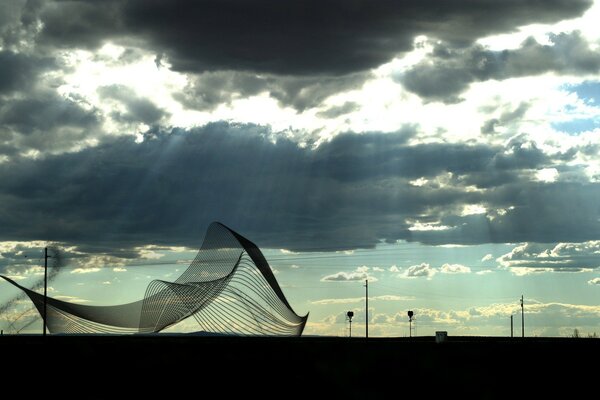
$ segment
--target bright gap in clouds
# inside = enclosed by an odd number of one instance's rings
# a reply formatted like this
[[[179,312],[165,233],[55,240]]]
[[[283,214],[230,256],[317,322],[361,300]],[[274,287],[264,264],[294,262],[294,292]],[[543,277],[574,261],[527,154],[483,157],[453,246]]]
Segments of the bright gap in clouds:
[[[287,131],[301,142],[306,134],[327,139],[341,132],[348,131],[360,132],[371,131],[391,132],[406,124],[418,124],[420,135],[411,140],[419,142],[446,141],[477,141],[501,143],[508,138],[522,132],[535,136],[546,136],[549,127],[568,132],[595,129],[597,108],[586,104],[564,91],[565,78],[550,75],[473,83],[462,96],[463,101],[453,104],[421,101],[418,96],[405,91],[393,78],[422,60],[432,51],[425,36],[416,40],[415,50],[378,68],[360,88],[333,95],[323,103],[323,107],[340,107],[346,104],[356,104],[355,110],[335,118],[323,118],[318,108],[299,112],[289,107],[283,107],[266,92],[255,96],[234,99],[228,104],[222,104],[213,110],[195,111],[186,108],[172,96],[183,90],[189,82],[187,76],[169,69],[168,59],[161,59],[161,66],[157,66],[156,56],[142,50],[130,49],[113,44],[106,44],[96,53],[83,50],[65,52],[64,59],[66,65],[74,71],[63,76],[64,83],[56,90],[64,96],[83,96],[88,107],[100,109],[105,117],[104,128],[113,134],[142,133],[151,127],[143,122],[126,124],[113,118],[115,112],[126,113],[127,105],[118,100],[102,98],[98,92],[104,87],[117,86],[132,90],[131,96],[148,100],[166,113],[160,124],[182,127],[200,126],[212,121],[224,120],[272,126],[275,131]],[[492,119],[514,111],[525,106],[525,113],[519,120],[495,123],[496,135],[482,136],[482,129]],[[570,78],[571,85],[578,84],[581,80]],[[489,110],[500,110],[490,116]]]
[[[115,86],[130,89],[135,97],[147,99],[170,114],[168,123],[176,126],[187,127],[205,124],[211,120],[209,116],[203,113],[183,109],[180,103],[172,98],[173,93],[183,90],[187,82],[187,77],[183,74],[172,71],[164,60],[157,66],[156,56],[145,51],[107,43],[96,52],[81,50],[66,52],[63,57],[66,66],[73,71],[63,77],[64,83],[56,90],[64,96],[76,95],[82,96],[89,105],[99,109],[108,118],[116,110],[126,112],[126,105],[104,99],[98,93],[100,88]],[[117,122],[107,118],[105,122],[105,129],[114,134],[122,134],[143,133],[150,127],[143,123],[125,128]]]
[[[516,49],[529,37],[534,37],[538,42],[548,44],[548,32],[558,33],[562,32],[581,31],[589,40],[593,42],[600,39],[600,26],[598,22],[600,19],[600,3],[596,2],[581,17],[568,20],[564,20],[554,24],[535,24],[519,27],[516,32],[496,35],[480,38],[477,42],[494,50],[500,51],[508,49]]]

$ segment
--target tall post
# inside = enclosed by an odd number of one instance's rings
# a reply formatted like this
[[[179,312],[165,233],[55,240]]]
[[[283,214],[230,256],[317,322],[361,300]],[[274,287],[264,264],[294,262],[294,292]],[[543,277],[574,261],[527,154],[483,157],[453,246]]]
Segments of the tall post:
[[[349,319],[349,336],[351,339],[352,335],[352,321],[353,320]]]
[[[409,336],[411,339],[412,335],[412,317],[409,317]]]
[[[366,295],[365,299],[366,309],[366,339],[368,339],[368,326],[369,318],[368,299],[368,279],[365,280]]]
[[[510,327],[511,339],[513,336],[513,315],[511,315],[510,318]]]
[[[47,264],[48,256],[47,247],[45,247],[44,252],[44,299],[43,332],[43,336],[46,336],[47,318]]]
[[[523,294],[520,301],[521,304],[522,318],[522,336],[524,339],[524,301]]]

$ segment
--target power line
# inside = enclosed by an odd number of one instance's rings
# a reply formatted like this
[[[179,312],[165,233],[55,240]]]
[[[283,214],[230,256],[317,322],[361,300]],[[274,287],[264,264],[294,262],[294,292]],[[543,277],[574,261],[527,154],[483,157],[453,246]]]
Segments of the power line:
[[[112,264],[106,264],[102,266],[93,266],[106,269],[119,267],[132,268],[141,268],[157,266],[186,266],[194,260],[167,260],[165,261],[161,261],[145,263],[138,263],[122,264],[118,263]],[[348,266],[342,264],[338,265],[330,264],[320,264],[318,265],[304,265],[298,272],[321,270],[342,270]],[[465,265],[472,269],[498,269],[494,266]],[[280,263],[271,263],[272,260],[266,259],[273,267],[294,269],[288,265]],[[63,270],[75,269],[84,267],[77,265],[69,265],[60,267]],[[20,264],[19,265],[31,267],[37,264]],[[384,269],[384,271],[375,271],[378,272],[391,272]],[[354,269],[353,265],[350,269]],[[395,274],[398,272],[392,272]]]

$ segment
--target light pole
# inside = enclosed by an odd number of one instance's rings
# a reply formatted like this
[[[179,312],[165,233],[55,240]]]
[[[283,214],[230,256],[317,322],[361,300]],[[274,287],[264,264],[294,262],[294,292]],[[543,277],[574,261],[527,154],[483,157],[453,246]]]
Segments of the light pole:
[[[352,319],[354,315],[353,311],[348,311],[347,314],[347,318],[349,322],[349,336],[351,339],[352,331]]]
[[[520,301],[521,308],[522,314],[522,338],[524,338],[524,298],[522,294]]]

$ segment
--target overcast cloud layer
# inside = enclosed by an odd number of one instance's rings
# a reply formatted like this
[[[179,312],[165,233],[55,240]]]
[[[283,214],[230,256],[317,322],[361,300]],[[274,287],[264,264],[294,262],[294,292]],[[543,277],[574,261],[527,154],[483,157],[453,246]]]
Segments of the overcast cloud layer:
[[[584,79],[595,88],[600,62],[596,43],[577,30],[548,34],[546,43],[529,36],[516,48],[495,50],[477,40],[496,34],[512,33],[529,24],[551,24],[581,16],[592,4],[592,0],[346,1],[102,1],[23,0],[0,3],[0,240],[57,240],[79,245],[95,244],[126,250],[149,243],[197,246],[207,224],[218,219],[265,245],[295,249],[348,249],[401,239],[431,244],[586,242],[600,237],[599,174],[595,136],[582,135],[571,143],[552,135],[530,134],[528,121],[542,121],[535,99],[505,100],[498,95],[468,103],[473,85],[549,75]],[[477,115],[458,130],[442,125],[460,120],[451,116],[430,132],[427,123],[441,115],[443,108],[410,124],[392,123],[392,129],[371,128],[361,112],[370,112],[371,122],[384,112],[406,116],[433,103],[446,107],[464,102]],[[150,56],[154,73],[172,74],[165,93],[144,95],[126,79],[109,79],[113,70],[135,79],[136,73],[125,68],[141,64]],[[258,105],[242,115],[261,115],[267,122],[253,125],[234,111],[239,99],[255,104],[260,95],[274,101],[277,116]],[[596,102],[577,97],[576,88],[570,92],[574,106],[564,112],[594,113]],[[418,60],[382,73],[379,66],[423,51]],[[285,125],[287,115],[310,128],[274,129],[271,124]],[[378,81],[386,88],[375,92],[359,92]],[[94,78],[73,79],[96,68]],[[389,101],[367,108],[385,94]]]
[[[96,50],[108,41],[155,54],[157,66],[167,61],[173,70],[190,74],[189,89],[175,96],[184,106],[199,110],[209,110],[240,95],[251,95],[266,91],[282,104],[301,111],[316,106],[325,98],[336,93],[358,87],[369,77],[368,71],[405,54],[415,48],[415,37],[424,35],[433,40],[442,40],[449,49],[437,51],[434,65],[421,65],[398,79],[410,90],[429,99],[453,101],[469,82],[528,72],[517,64],[524,54],[532,56],[533,73],[560,68],[552,60],[553,49],[538,48],[533,43],[512,55],[493,56],[473,45],[477,39],[494,34],[515,31],[518,27],[534,23],[551,23],[579,16],[592,4],[592,0],[555,0],[539,1],[517,0],[475,0],[452,2],[442,0],[378,1],[277,1],[273,0],[233,1],[179,1],[139,0],[77,1],[22,0],[2,3],[0,26],[2,71],[0,91],[20,88],[32,82],[44,63],[39,61],[40,54],[48,55],[47,64],[60,52],[76,49]],[[483,69],[474,63],[501,58]],[[35,57],[14,56],[14,50],[35,54]],[[580,68],[595,68],[586,60],[579,60]],[[467,66],[460,60],[452,60],[459,56],[467,59]],[[133,50],[129,55],[131,61],[136,57]]]
[[[515,77],[538,75],[549,72],[561,73],[590,74],[600,72],[600,54],[589,45],[578,31],[567,34],[563,33],[550,36],[550,45],[543,45],[530,37],[517,49],[497,52],[486,50],[481,44],[463,48],[454,48],[441,43],[435,45],[432,57],[414,66],[404,74],[397,78],[409,90],[428,100],[440,100],[446,102],[459,101],[458,95],[467,89],[470,83],[491,80],[489,79],[502,80]]]
[[[575,151],[549,156],[527,141],[514,141],[508,147],[454,144],[407,144],[416,131],[408,127],[396,133],[343,134],[315,149],[302,148],[292,141],[279,138],[272,141],[277,134],[261,127],[220,123],[189,131],[176,130],[149,134],[141,144],[130,138],[116,139],[94,148],[35,160],[23,157],[0,165],[0,194],[4,208],[0,218],[2,240],[24,240],[40,238],[70,242],[106,242],[113,246],[134,246],[148,243],[197,246],[204,229],[213,219],[229,224],[265,246],[298,249],[325,248],[331,250],[373,246],[380,240],[415,240],[430,244],[458,243],[587,241],[600,235],[600,184],[571,180],[548,183],[535,181],[535,172],[574,157]],[[470,205],[478,205],[488,212],[461,216],[462,211]],[[420,222],[444,229],[409,230]],[[410,183],[418,178],[429,182],[419,186]]]
[[[146,0],[116,1],[103,2],[81,1],[56,2],[41,7],[40,17],[45,25],[41,38],[42,42],[56,46],[80,46],[91,48],[99,46],[103,40],[138,40],[158,53],[167,54],[176,70],[191,72],[210,70],[246,70],[298,75],[329,74],[336,75],[360,71],[379,66],[401,52],[411,50],[414,36],[427,35],[464,45],[489,34],[505,32],[530,23],[549,23],[578,16],[592,3],[588,0],[552,0],[544,1],[512,0],[498,1],[488,0],[452,2],[442,0],[374,1],[315,0],[284,2],[275,0],[233,1],[208,0],[199,2]]]

